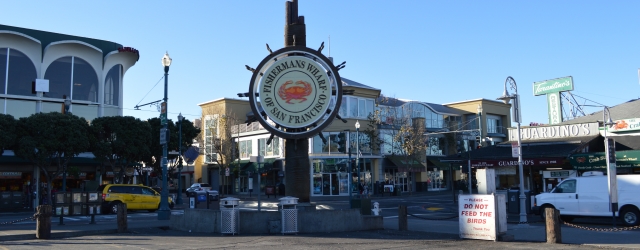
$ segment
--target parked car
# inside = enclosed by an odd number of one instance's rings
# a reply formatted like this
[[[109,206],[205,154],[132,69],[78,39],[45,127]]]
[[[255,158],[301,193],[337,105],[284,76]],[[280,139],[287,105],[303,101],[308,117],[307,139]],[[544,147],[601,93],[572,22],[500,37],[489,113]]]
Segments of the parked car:
[[[545,213],[545,208],[549,207],[558,209],[563,220],[569,222],[575,217],[584,217],[588,216],[599,217],[611,217],[608,187],[608,176],[604,176],[601,172],[585,172],[582,177],[574,177],[565,179],[560,183],[549,193],[540,194],[536,196],[533,211],[536,214],[540,214],[544,219]],[[619,211],[615,213],[623,222],[627,226],[635,226],[640,224],[640,196],[638,196],[638,190],[640,190],[640,175],[617,175],[617,185],[618,203]]]
[[[206,194],[204,193],[208,194],[211,200],[218,200],[219,198],[219,192],[216,190],[212,189],[210,184],[204,183],[194,183],[188,188],[186,190],[187,197],[197,197],[197,195]]]
[[[150,212],[155,212],[160,207],[160,194],[151,188],[146,186],[129,184],[108,184],[104,185],[100,185],[97,190],[102,194],[103,203],[102,204],[102,211],[117,214],[117,205],[124,202],[127,206],[127,210],[147,210]],[[168,198],[169,204],[169,208],[173,210],[174,204],[174,200],[170,197]]]

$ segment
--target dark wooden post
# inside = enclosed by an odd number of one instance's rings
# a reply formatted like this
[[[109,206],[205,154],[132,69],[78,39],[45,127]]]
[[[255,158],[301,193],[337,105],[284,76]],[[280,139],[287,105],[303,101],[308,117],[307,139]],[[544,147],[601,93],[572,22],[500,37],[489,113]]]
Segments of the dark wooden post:
[[[408,231],[407,211],[407,206],[405,205],[399,205],[398,216],[398,230],[401,231]]]
[[[126,232],[128,228],[127,221],[127,205],[124,203],[119,203],[117,206],[117,223],[118,227],[117,231],[118,233],[122,233]]]
[[[36,239],[50,239],[51,235],[51,225],[52,207],[49,205],[40,205],[37,207],[37,211],[35,215],[37,221],[36,228]]]
[[[559,210],[552,208],[546,208],[544,212],[546,217],[546,233],[547,243],[562,243],[561,231],[560,224],[561,226],[559,215]]]
[[[299,202],[310,202],[310,190],[311,177],[309,155],[309,138],[301,138],[297,139],[285,139],[285,162],[287,166],[285,169],[285,194],[291,196],[299,198]],[[299,46],[306,46],[306,30],[303,16],[298,16],[298,0],[286,1],[284,39],[284,47]]]

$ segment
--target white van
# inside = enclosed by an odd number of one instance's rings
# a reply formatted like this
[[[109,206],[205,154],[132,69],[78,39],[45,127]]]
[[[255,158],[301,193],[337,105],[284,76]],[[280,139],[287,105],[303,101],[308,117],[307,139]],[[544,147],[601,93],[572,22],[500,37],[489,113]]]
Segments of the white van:
[[[551,207],[559,210],[563,220],[569,222],[575,217],[592,216],[607,217],[611,217],[608,189],[608,176],[604,176],[601,172],[587,172],[581,177],[574,177],[568,178],[560,183],[549,193],[538,194],[535,198],[535,205],[531,210],[536,214],[540,214],[544,218],[545,214],[544,212],[546,207]],[[617,175],[618,193],[618,203],[619,211],[615,215],[620,217],[626,226],[634,226],[639,224],[640,212],[640,175]]]

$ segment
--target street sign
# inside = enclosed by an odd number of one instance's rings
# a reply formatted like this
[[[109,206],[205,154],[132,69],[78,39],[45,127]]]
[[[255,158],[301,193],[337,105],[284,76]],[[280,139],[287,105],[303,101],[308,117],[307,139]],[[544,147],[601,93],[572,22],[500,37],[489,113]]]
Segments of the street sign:
[[[164,145],[167,144],[167,133],[166,133],[168,129],[162,128],[160,130],[160,145]]]
[[[225,176],[230,176],[230,169],[227,167],[225,170]]]
[[[166,102],[162,102],[161,105],[161,116],[160,114],[161,125],[166,125],[167,123],[167,104]]]
[[[140,169],[143,171],[147,171],[148,172],[152,171],[152,167],[144,167]]]
[[[517,142],[513,142],[511,143],[512,145],[512,157],[517,158],[519,157],[519,146]]]

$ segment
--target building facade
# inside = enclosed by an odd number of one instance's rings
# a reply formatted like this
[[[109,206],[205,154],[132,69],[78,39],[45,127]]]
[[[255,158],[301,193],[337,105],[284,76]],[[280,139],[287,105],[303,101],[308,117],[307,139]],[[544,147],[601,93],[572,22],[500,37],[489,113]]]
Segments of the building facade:
[[[0,113],[11,115],[17,119],[41,112],[63,112],[65,99],[71,103],[68,111],[89,121],[101,116],[121,116],[123,112],[123,75],[140,59],[138,50],[108,41],[16,27],[0,25]],[[6,149],[0,159],[0,192],[8,192],[28,194],[38,186],[42,185],[43,178],[38,178],[39,171],[27,162],[15,157],[12,151]],[[69,168],[76,171],[77,175],[69,175],[69,188],[79,188],[85,180],[97,180],[97,166],[91,153],[83,153],[71,162]],[[25,206],[32,207],[25,194]],[[54,184],[61,182],[61,177],[54,178]]]
[[[380,90],[342,77],[343,90],[353,90],[353,95],[344,95],[339,113],[346,123],[337,119],[319,135],[309,138],[310,182],[311,196],[348,196],[364,189],[374,193],[384,192],[383,185],[392,185],[396,192],[420,192],[431,190],[445,190],[454,188],[454,183],[466,177],[459,167],[450,169],[450,165],[439,160],[455,152],[461,144],[464,151],[470,151],[483,144],[497,143],[507,137],[506,130],[500,125],[509,120],[509,104],[483,99],[451,103],[445,105],[383,97]],[[253,115],[247,100],[223,98],[200,104],[203,111],[203,134],[204,148],[199,167],[203,182],[210,182],[214,188],[230,190],[239,193],[255,192],[273,187],[277,192],[284,183],[284,139],[274,137],[268,145],[270,133],[257,122],[239,124],[231,127],[229,134],[237,144],[239,157],[233,163],[220,166],[216,161],[216,153],[212,146],[220,133],[219,117],[231,117],[238,121],[245,121]],[[394,141],[401,125],[397,122],[401,120],[405,121],[422,120],[424,135],[430,146],[413,161],[403,160],[402,151]],[[265,165],[258,166],[248,161],[253,154],[265,156]],[[494,125],[481,129],[481,117],[486,117],[488,123]],[[477,106],[485,106],[479,116]],[[262,178],[258,189],[257,172]],[[231,167],[230,175],[226,176],[226,167]],[[358,130],[355,123],[361,124]]]

